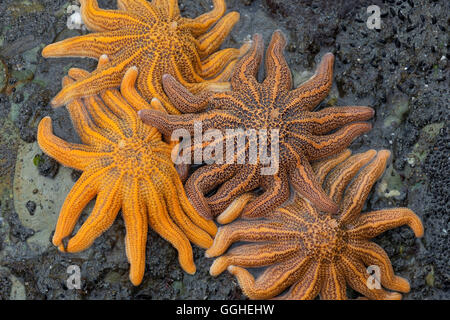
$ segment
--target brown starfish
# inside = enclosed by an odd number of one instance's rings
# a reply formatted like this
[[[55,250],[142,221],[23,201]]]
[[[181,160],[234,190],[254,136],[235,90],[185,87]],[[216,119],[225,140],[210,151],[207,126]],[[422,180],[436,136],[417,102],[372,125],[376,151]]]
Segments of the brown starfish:
[[[127,69],[135,65],[139,70],[139,76],[137,80],[137,87],[143,97],[148,101],[155,97],[163,102],[169,113],[180,113],[168,102],[161,85],[161,78],[164,73],[170,73],[191,90],[197,92],[207,89],[224,90],[229,89],[228,79],[237,60],[248,48],[248,43],[240,49],[229,48],[217,52],[217,50],[240,17],[237,12],[231,12],[221,19],[226,10],[225,0],[213,0],[214,9],[194,19],[181,17],[176,0],[118,0],[119,10],[104,10],[99,8],[96,0],[81,0],[81,14],[88,29],[96,32],[64,40],[45,47],[42,53],[43,57],[64,57],[68,56],[87,57],[98,59],[102,54],[107,54],[111,61],[88,76],[64,88],[52,101],[53,106],[61,106],[75,98],[96,94],[105,89],[118,87]]]
[[[156,127],[164,134],[168,134],[177,129],[184,128],[194,135],[196,123],[201,123],[204,132],[210,129],[218,129],[224,133],[222,137],[212,142],[208,141],[194,146],[194,154],[199,147],[204,151],[224,144],[226,140],[235,141],[233,135],[226,132],[230,129],[242,129],[242,133],[254,130],[258,132],[278,132],[279,143],[272,143],[272,134],[266,148],[274,151],[278,146],[279,152],[270,153],[279,158],[274,161],[278,167],[278,173],[265,175],[259,172],[265,166],[259,153],[254,163],[249,162],[251,146],[258,143],[256,137],[250,137],[234,159],[245,153],[245,164],[225,161],[208,164],[195,171],[185,184],[186,193],[196,209],[208,219],[222,212],[238,196],[257,187],[264,189],[264,193],[245,207],[243,215],[256,217],[270,211],[283,203],[289,196],[289,179],[296,191],[305,196],[323,211],[335,212],[338,208],[326,195],[316,180],[309,161],[323,158],[339,152],[348,146],[355,137],[371,129],[371,124],[362,121],[370,119],[374,113],[373,109],[366,107],[339,107],[327,108],[316,112],[312,111],[327,95],[331,87],[334,56],[330,53],[326,54],[320,63],[314,76],[295,90],[291,90],[292,84],[291,74],[283,54],[286,41],[282,33],[278,31],[274,33],[267,52],[266,63],[266,78],[262,84],[255,80],[263,54],[263,42],[260,35],[255,35],[252,47],[236,66],[231,79],[232,91],[220,93],[205,93],[195,96],[168,74],[163,77],[164,89],[174,105],[184,113],[201,111],[211,104],[210,109],[202,113],[175,116],[152,110],[141,110],[140,115],[143,122]],[[215,194],[207,198],[204,195],[221,185]],[[336,129],[335,133],[328,133]]]
[[[236,276],[244,293],[252,299],[264,299],[277,296],[289,287],[287,292],[278,298],[291,299],[312,299],[319,294],[322,299],[346,299],[346,284],[369,299],[400,299],[401,294],[384,290],[381,286],[394,291],[408,292],[410,288],[408,281],[395,275],[388,257],[383,249],[369,240],[387,230],[407,224],[411,227],[417,237],[423,236],[423,227],[419,218],[410,210],[406,208],[385,209],[361,214],[364,203],[374,183],[383,173],[390,153],[385,150],[377,152],[372,150],[349,157],[351,152],[347,150],[337,156],[323,161],[314,166],[319,182],[324,184],[326,192],[339,206],[339,212],[337,216],[321,213],[305,199],[297,195],[292,202],[284,205],[261,220],[238,220],[219,229],[213,245],[206,253],[210,258],[223,254],[232,243],[246,242],[227,251],[227,253],[215,260],[209,272],[215,277],[226,269]],[[256,279],[246,268],[258,268],[266,267]],[[372,266],[373,270],[379,270],[379,275],[369,279],[368,266]]]

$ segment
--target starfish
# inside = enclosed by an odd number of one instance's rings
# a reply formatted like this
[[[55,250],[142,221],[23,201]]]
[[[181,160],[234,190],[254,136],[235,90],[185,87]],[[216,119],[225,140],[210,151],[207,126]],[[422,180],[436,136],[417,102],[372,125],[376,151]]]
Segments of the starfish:
[[[138,95],[134,86],[138,73],[136,68],[130,68],[125,74],[121,87],[121,92],[117,89],[104,90],[101,94],[84,98],[74,99],[67,105],[74,127],[82,140],[82,144],[69,143],[54,135],[50,116],[43,118],[38,127],[38,143],[43,151],[64,165],[84,172],[67,196],[61,210],[52,241],[62,252],[79,252],[89,247],[93,241],[111,226],[120,210],[126,226],[126,252],[130,265],[130,280],[135,285],[141,284],[145,268],[145,253],[148,225],[178,250],[179,263],[185,271],[192,274],[196,271],[190,241],[203,248],[207,248],[211,245],[217,229],[214,223],[206,220],[197,213],[187,199],[181,182],[171,160],[171,146],[162,141],[161,134],[154,128],[143,125],[137,116],[136,107],[124,98],[129,96],[131,101],[144,101]],[[83,209],[96,196],[95,206],[87,219],[72,238],[68,240]],[[77,80],[88,75],[87,71],[80,69],[72,69],[63,81],[63,86],[70,86]],[[99,68],[109,62],[104,55],[99,61]]]
[[[221,19],[226,9],[225,0],[213,0],[214,9],[194,19],[181,17],[176,0],[154,0],[150,2],[143,0],[118,0],[119,10],[104,10],[99,8],[96,0],[81,0],[81,14],[84,22],[88,29],[95,32],[90,34],[67,39],[47,46],[42,51],[43,57],[65,57],[69,56],[98,58],[103,54],[107,54],[111,61],[78,81],[63,88],[52,101],[54,107],[63,105],[75,98],[96,94],[105,89],[119,86],[126,70],[132,66],[138,67],[140,72],[137,82],[137,87],[143,97],[148,101],[155,97],[163,102],[169,113],[180,113],[168,102],[161,85],[161,76],[169,72],[191,90],[197,92],[207,89],[218,90],[227,90],[229,86],[228,79],[237,59],[248,50],[248,44],[244,44],[241,49],[230,48],[216,51],[239,19],[238,12],[231,12]]]
[[[366,107],[330,107],[316,112],[312,111],[328,94],[331,87],[334,57],[331,53],[326,54],[322,59],[313,77],[292,91],[292,82],[291,73],[283,54],[286,41],[284,35],[279,31],[275,31],[267,51],[266,64],[266,78],[261,84],[256,78],[263,53],[263,38],[258,34],[254,36],[252,46],[248,52],[237,64],[231,79],[232,91],[219,93],[204,92],[195,96],[170,75],[163,75],[164,89],[174,105],[187,115],[168,115],[163,112],[152,110],[141,110],[139,114],[144,123],[154,126],[167,135],[175,130],[183,128],[189,131],[191,135],[195,133],[196,124],[200,123],[204,133],[210,129],[217,129],[224,133],[221,139],[193,145],[194,154],[201,147],[206,154],[206,150],[233,141],[233,135],[226,132],[230,129],[240,129],[244,132],[271,132],[270,140],[267,144],[267,149],[278,150],[270,154],[280,156],[274,161],[279,170],[273,174],[263,174],[260,169],[267,168],[258,154],[254,163],[248,161],[252,156],[250,152],[251,146],[257,144],[256,138],[249,137],[242,149],[236,153],[246,154],[246,163],[240,164],[235,161],[218,161],[201,167],[190,176],[185,185],[185,189],[188,197],[200,214],[210,219],[225,210],[239,195],[256,188],[261,187],[264,191],[261,195],[245,207],[243,215],[257,217],[263,215],[280,205],[289,198],[289,180],[295,190],[306,197],[322,210],[334,213],[338,208],[327,196],[317,182],[309,161],[324,158],[345,149],[355,137],[371,129],[371,124],[363,121],[371,118],[374,113],[373,109]],[[273,132],[278,133],[278,142],[271,143]],[[204,196],[222,184],[214,195],[207,197]],[[328,133],[336,129],[335,133]]]
[[[351,156],[347,150],[338,155],[318,163],[314,167],[319,181],[324,184],[326,192],[339,206],[338,216],[320,213],[311,203],[300,196],[296,195],[293,201],[285,204],[263,219],[255,220],[246,220],[240,219],[219,229],[213,244],[206,252],[208,257],[214,257],[223,253],[233,243],[246,242],[231,249],[227,253],[216,259],[210,269],[211,275],[216,276],[226,269],[236,276],[245,294],[252,299],[263,299],[275,297],[287,289],[286,293],[277,297],[281,299],[312,299],[319,295],[323,299],[346,299],[346,285],[370,299],[401,299],[401,293],[388,291],[383,288],[406,293],[411,289],[407,280],[395,275],[388,256],[382,248],[369,240],[387,230],[407,224],[411,227],[417,237],[423,237],[423,227],[419,217],[407,208],[394,208],[361,213],[365,201],[374,183],[383,174],[390,152],[385,150],[380,151],[370,150],[364,153]],[[266,267],[256,279],[246,268],[256,268]],[[379,275],[369,279],[370,275],[366,266],[378,267]]]

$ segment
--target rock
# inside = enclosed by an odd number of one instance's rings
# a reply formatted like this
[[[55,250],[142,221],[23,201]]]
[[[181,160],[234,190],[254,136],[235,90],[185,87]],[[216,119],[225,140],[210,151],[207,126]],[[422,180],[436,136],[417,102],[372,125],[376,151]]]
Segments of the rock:
[[[10,295],[10,300],[26,300],[26,292],[25,287],[19,279],[12,275],[10,275],[11,284]]]
[[[40,253],[44,251],[52,245],[50,241],[51,235],[55,227],[59,212],[65,199],[73,184],[71,177],[72,169],[63,167],[59,170],[59,174],[53,179],[46,178],[40,174],[33,162],[35,155],[41,152],[36,142],[32,144],[24,144],[19,147],[15,171],[13,192],[14,190],[14,207],[22,224],[26,227],[34,230],[36,232],[26,240],[31,249]],[[34,214],[29,211],[29,202],[35,203]],[[38,188],[38,192],[34,191]]]

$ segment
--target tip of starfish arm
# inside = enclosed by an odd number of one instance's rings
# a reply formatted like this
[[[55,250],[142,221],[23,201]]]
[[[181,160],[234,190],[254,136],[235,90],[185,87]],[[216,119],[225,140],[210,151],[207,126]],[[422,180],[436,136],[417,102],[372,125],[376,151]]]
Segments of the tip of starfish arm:
[[[134,274],[130,272],[129,278],[133,285],[136,286],[140,285],[142,283],[143,277],[143,273],[141,274]]]
[[[46,58],[48,57],[48,46],[47,46],[45,47],[44,47],[41,53],[42,56]]]
[[[211,266],[209,271],[210,275],[214,277],[219,275],[220,274],[227,268],[226,259],[222,257],[220,257],[216,259]]]
[[[385,299],[388,300],[402,300],[402,294],[401,294],[397,292],[391,292],[387,294]]]
[[[166,73],[162,75],[162,80],[168,79],[170,76],[171,75]]]
[[[380,157],[385,158],[386,158],[386,159],[390,157],[391,153],[389,150],[382,150],[378,152]]]
[[[65,100],[61,95],[61,91],[60,94],[56,95],[51,101],[50,103],[53,108],[57,108],[63,106],[65,104]]]
[[[230,265],[227,267],[227,271],[233,275],[237,275],[235,274],[237,273],[241,270],[243,269],[241,268],[233,265]]]

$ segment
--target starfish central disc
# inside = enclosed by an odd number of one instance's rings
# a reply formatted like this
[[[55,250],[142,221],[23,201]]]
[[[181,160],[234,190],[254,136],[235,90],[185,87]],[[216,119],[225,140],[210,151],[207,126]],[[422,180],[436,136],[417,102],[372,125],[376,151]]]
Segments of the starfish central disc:
[[[325,214],[323,217],[319,217],[314,223],[305,228],[305,238],[310,240],[303,243],[308,256],[315,257],[319,260],[330,262],[334,261],[339,255],[343,251],[346,235],[345,231],[338,227],[338,223],[335,219]]]
[[[159,158],[153,151],[152,146],[142,145],[141,141],[135,138],[123,139],[119,141],[117,146],[113,153],[113,161],[120,170],[129,174],[135,174],[140,175],[146,173],[150,173],[157,168]]]

